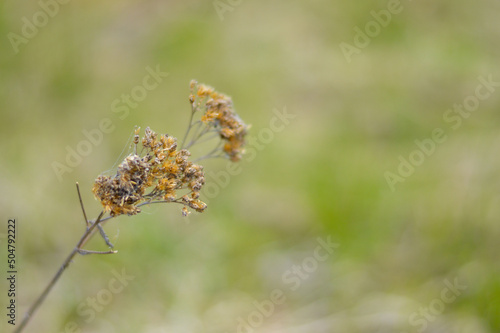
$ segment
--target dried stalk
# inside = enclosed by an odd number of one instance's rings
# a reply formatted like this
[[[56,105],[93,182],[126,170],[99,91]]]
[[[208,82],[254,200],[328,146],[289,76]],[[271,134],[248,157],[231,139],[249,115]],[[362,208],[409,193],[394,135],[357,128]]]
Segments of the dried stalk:
[[[86,250],[81,249],[91,238],[94,232],[96,227],[102,222],[101,218],[103,217],[105,211],[101,211],[95,222],[87,221],[87,225],[91,226],[87,227],[85,232],[78,242],[75,247],[64,261],[60,268],[51,280],[42,293],[32,305],[26,313],[20,324],[16,328],[12,333],[17,333],[21,332],[29,322],[35,312],[40,306],[61,276],[62,274],[72,261],[76,254]],[[107,252],[103,252],[100,254],[105,254],[117,253],[117,251],[112,251]],[[81,201],[81,196],[80,195],[80,200],[84,214],[86,217],[85,211],[83,208],[83,204]],[[78,190],[78,184],[77,187]]]

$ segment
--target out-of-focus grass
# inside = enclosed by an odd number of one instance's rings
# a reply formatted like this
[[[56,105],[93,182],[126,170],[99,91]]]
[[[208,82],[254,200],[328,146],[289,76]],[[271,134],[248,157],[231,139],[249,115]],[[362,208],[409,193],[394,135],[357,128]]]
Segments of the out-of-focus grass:
[[[210,201],[207,212],[183,220],[177,206],[153,206],[134,218],[121,217],[105,227],[120,252],[112,257],[77,257],[26,331],[63,332],[67,323],[75,321],[83,332],[236,332],[238,321],[256,311],[253,301],[267,300],[273,288],[283,290],[287,300],[259,325],[255,332],[417,332],[422,326],[410,324],[411,315],[441,297],[445,279],[457,279],[468,288],[431,321],[425,331],[495,332],[500,330],[500,293],[497,242],[500,232],[499,189],[498,91],[489,98],[454,132],[442,119],[445,111],[474,92],[480,75],[500,80],[498,65],[499,9],[497,2],[440,1],[402,2],[404,9],[348,64],[338,46],[342,42],[352,43],[355,26],[363,27],[371,18],[370,11],[386,8],[386,2],[244,1],[220,19],[211,2],[192,1],[182,2],[167,1],[92,3],[69,2],[15,55],[6,37],[9,32],[20,33],[23,16],[31,17],[40,7],[35,3],[4,2],[0,16],[0,96],[2,216],[19,218],[18,258],[19,268],[18,318],[43,288],[77,240],[84,227],[73,182],[79,181],[88,212],[94,218],[100,207],[89,192],[94,178],[116,162],[135,124],[182,137],[188,117],[188,83],[193,77],[232,96],[239,114],[251,125],[254,138],[269,125],[274,109],[285,110],[297,117],[250,161],[242,162],[243,172]],[[445,128],[448,139],[392,193],[383,176],[386,171],[396,172],[399,154],[406,158],[416,147],[413,141],[428,138],[435,127]],[[67,146],[74,148],[84,137],[81,131],[95,129],[102,118],[110,118],[116,128],[59,182],[50,163],[64,160]],[[112,102],[142,82],[147,66],[159,67],[170,75],[122,120],[111,110]],[[281,276],[314,254],[318,239],[330,237],[341,246],[303,281],[296,291]],[[123,269],[135,278],[90,320],[78,308],[107,287],[114,273]],[[226,167],[222,161],[209,162],[206,170],[216,172]],[[103,242],[96,238],[88,248],[103,248]]]

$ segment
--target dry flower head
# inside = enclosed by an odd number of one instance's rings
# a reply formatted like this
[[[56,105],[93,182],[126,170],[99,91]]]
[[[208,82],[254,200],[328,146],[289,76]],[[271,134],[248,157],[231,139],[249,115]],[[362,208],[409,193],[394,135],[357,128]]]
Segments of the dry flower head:
[[[230,97],[216,91],[211,87],[203,84],[199,84],[194,80],[190,82],[191,93],[189,99],[192,106],[193,114],[199,111],[202,113],[201,122],[207,126],[205,132],[202,131],[203,134],[212,132],[216,132],[220,138],[223,144],[222,149],[223,153],[229,157],[231,161],[236,162],[240,160],[244,152],[245,138],[249,126],[245,124],[234,110],[233,103]]]
[[[136,153],[139,142],[139,129],[136,130],[134,138],[135,152],[126,157],[124,161],[119,165],[116,175],[111,177],[102,175],[96,179],[93,189],[94,194],[111,216],[123,214],[134,215],[141,211],[139,205],[143,203],[162,202],[176,202],[185,205],[184,216],[188,207],[202,213],[207,207],[205,203],[198,199],[200,191],[205,182],[203,167],[188,160],[190,155],[189,151],[185,149],[177,150],[177,139],[168,135],[159,135],[147,127],[144,136],[140,142],[142,145],[141,154]],[[177,193],[182,190],[186,193],[181,196]]]

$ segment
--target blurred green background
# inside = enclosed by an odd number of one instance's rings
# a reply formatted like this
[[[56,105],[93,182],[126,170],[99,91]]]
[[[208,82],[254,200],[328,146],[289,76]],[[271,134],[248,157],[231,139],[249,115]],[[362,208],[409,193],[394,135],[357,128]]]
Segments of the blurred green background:
[[[178,205],[157,205],[134,217],[123,216],[109,222],[105,228],[119,253],[112,256],[78,256],[30,323],[26,332],[500,332],[500,270],[497,247],[500,234],[500,125],[500,91],[493,91],[455,131],[443,117],[448,109],[474,95],[480,76],[499,82],[500,3],[490,0],[402,1],[384,26],[371,22],[370,43],[347,61],[340,47],[341,43],[355,45],[356,27],[364,31],[377,13],[390,7],[387,1],[152,1],[71,2],[58,5],[42,0],[54,17],[47,16],[40,2],[2,1],[0,12],[0,40],[1,212],[1,263],[5,274],[7,218],[18,218],[18,320],[51,278],[83,232],[83,222],[74,184],[79,181],[88,213],[94,219],[101,208],[90,193],[94,178],[117,163],[135,125],[182,137],[189,117],[189,81],[194,78],[231,96],[240,115],[251,127],[255,157],[241,162],[242,171],[210,199],[208,211],[182,219]],[[386,172],[397,174],[401,156],[407,160],[418,148],[414,141],[428,139],[435,128],[442,128],[448,137],[393,191],[386,180]],[[65,163],[67,147],[74,148],[107,117],[114,126],[71,171],[58,178],[52,167],[55,161]],[[111,105],[143,82],[149,67],[169,74],[122,119]],[[296,116],[282,129],[267,137],[276,110]],[[318,237],[339,245],[324,261],[317,260]],[[132,276],[120,292],[109,293],[114,271]],[[2,332],[12,330],[6,322],[6,280],[1,281]],[[206,162],[209,181],[218,181],[213,175],[226,168],[226,161]],[[25,39],[21,29],[35,18],[40,26]],[[464,287],[449,301],[446,280]],[[283,291],[282,304],[268,305],[275,289]],[[87,249],[106,250],[102,240],[96,237]],[[88,299],[99,300],[93,311]]]

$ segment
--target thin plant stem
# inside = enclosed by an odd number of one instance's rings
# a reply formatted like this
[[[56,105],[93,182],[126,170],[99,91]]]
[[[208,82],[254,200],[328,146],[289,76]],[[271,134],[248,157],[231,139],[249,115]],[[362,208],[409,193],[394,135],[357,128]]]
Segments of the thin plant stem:
[[[212,155],[219,150],[222,145],[222,140],[220,140],[220,141],[214,149],[207,154],[196,159],[192,162],[195,162],[209,158],[215,157],[219,157],[219,155]]]
[[[97,254],[115,254],[119,251],[112,250],[108,251],[94,251],[82,249],[77,252],[82,255]]]
[[[114,248],[114,245],[110,242],[109,238],[105,232],[100,223],[99,225],[97,225],[99,231],[102,237],[106,243],[109,248]]]
[[[101,219],[104,214],[102,210],[95,222],[87,229],[75,247],[64,261],[62,265],[41,294],[27,311],[19,326],[12,333],[17,333],[21,332],[29,322],[35,312],[40,306],[61,276],[65,269],[69,266],[76,254],[82,250],[82,246],[86,244],[92,235],[96,227],[101,223]]]
[[[197,143],[199,143],[199,141],[198,140],[206,134],[211,132],[212,131],[210,127],[207,124],[205,127],[199,126],[199,128],[197,132],[193,137],[193,138],[190,142],[185,148],[187,149],[191,147]],[[201,127],[203,129],[200,131]]]
[[[79,183],[77,182],[76,181],[76,186],[80,203],[82,210],[86,225],[87,229],[89,226],[89,222],[87,217],[86,214],[83,203],[79,187]]]
[[[210,141],[218,137],[220,137],[220,134],[216,133],[218,132],[214,130],[209,130],[211,131],[208,131],[204,134],[209,134],[210,132],[214,132],[214,134],[213,135],[203,139],[204,140],[198,140],[194,143],[198,144]],[[198,138],[201,139],[201,138],[202,137]]]
[[[194,129],[196,126],[195,132],[191,135],[192,139],[190,141],[186,146],[184,142],[181,148],[186,149],[187,149],[192,146],[195,142],[196,141],[195,139],[199,132],[203,127],[202,128],[203,124],[201,121],[198,121],[194,122],[189,130]]]
[[[193,125],[192,122],[194,115],[196,111],[193,104],[191,106],[192,110],[189,122],[189,124],[184,137],[182,141],[181,148],[182,149],[190,131]]]
[[[137,207],[139,207],[151,204],[166,203],[175,203],[180,204],[185,206],[189,206],[184,202],[180,200],[182,199],[181,198],[171,201],[164,200],[150,201],[142,203],[137,205]]]

